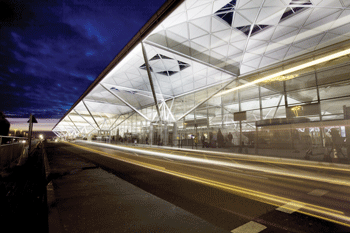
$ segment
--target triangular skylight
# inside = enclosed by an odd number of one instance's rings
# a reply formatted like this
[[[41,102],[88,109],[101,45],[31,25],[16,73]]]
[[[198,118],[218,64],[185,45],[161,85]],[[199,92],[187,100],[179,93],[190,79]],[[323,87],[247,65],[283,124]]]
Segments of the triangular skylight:
[[[215,14],[223,13],[224,12],[233,11],[236,5],[236,0],[233,0],[221,8],[217,11],[216,10]]]
[[[251,36],[252,36],[256,34],[265,28],[269,26],[270,25],[256,25],[258,24],[254,25],[251,29],[251,25],[244,26],[240,27],[237,27],[235,28],[243,32],[244,34],[248,36],[251,30]]]
[[[214,13],[215,15],[225,21],[230,26],[232,25],[233,15],[234,9],[236,4],[236,0],[233,0],[227,4]]]
[[[190,67],[190,65],[184,62],[180,61],[174,59],[161,54],[157,54],[150,59],[149,60],[149,67],[151,72],[154,72],[163,75],[167,76],[171,76],[189,67]],[[156,63],[160,60],[164,61],[160,64],[163,64],[164,70],[159,70],[159,66],[157,70],[156,67],[152,68],[152,62],[155,67]],[[139,68],[145,70],[146,70],[146,64],[142,64]],[[173,68],[168,68],[168,67],[172,67]]]
[[[312,5],[311,0],[292,0],[289,5]]]
[[[215,16],[216,16],[223,20],[230,26],[232,25],[233,20],[233,16],[236,4],[236,0],[233,0],[215,12]],[[251,36],[259,32],[265,28],[269,26],[270,25],[254,25],[252,28],[251,25],[244,25],[246,26],[236,27],[235,28],[241,31],[246,35],[249,36],[249,33]]]
[[[309,8],[310,7],[305,7],[303,6],[308,6],[312,5],[311,1],[309,0],[292,0],[289,5],[289,7],[287,7],[280,20],[280,22],[289,18],[297,14],[298,13],[300,13],[305,10]]]

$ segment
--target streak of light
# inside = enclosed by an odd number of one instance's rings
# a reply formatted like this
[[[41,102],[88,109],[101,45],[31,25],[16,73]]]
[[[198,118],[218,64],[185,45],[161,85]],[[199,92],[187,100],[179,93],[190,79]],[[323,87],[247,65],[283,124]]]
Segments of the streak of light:
[[[221,161],[212,160],[208,160],[200,158],[195,158],[186,156],[186,157],[182,156],[165,153],[160,152],[146,151],[141,150],[133,148],[121,147],[116,145],[104,144],[94,142],[90,142],[84,141],[84,143],[94,145],[101,146],[109,148],[122,150],[134,152],[142,154],[151,155],[161,157],[166,157],[172,159],[200,163],[219,166],[225,166],[229,167],[238,168],[263,172],[270,173],[270,174],[286,176],[302,179],[310,180],[327,183],[341,185],[346,186],[350,186],[350,181],[327,177],[323,176],[323,177],[319,174],[313,174],[309,173],[299,174],[293,171],[281,171],[276,169],[263,167],[258,167],[253,165],[237,164]]]
[[[261,156],[258,157],[254,155],[244,155],[231,153],[221,152],[209,151],[205,151],[205,152],[207,156],[215,159],[220,158],[225,158],[225,156],[229,157],[235,160],[245,161],[256,162],[268,163],[272,164],[287,165],[299,167],[315,168],[319,169],[330,170],[345,172],[350,172],[350,168],[344,168],[338,166],[344,166],[341,164],[335,164],[315,165],[311,163],[315,163],[316,162],[308,161],[299,161],[295,160],[288,162],[287,161],[292,159],[284,159]],[[197,152],[203,155],[203,151],[199,150],[192,150]],[[187,149],[177,148],[176,150],[182,150],[187,151]],[[174,150],[173,148],[169,148],[169,149],[162,149],[166,151],[170,149]],[[237,158],[239,157],[248,157],[246,158]],[[211,155],[207,155],[210,154],[215,154],[215,156]],[[278,161],[273,161],[273,160],[277,160]],[[323,162],[319,162],[317,163],[321,163]],[[261,158],[263,159],[258,159]]]
[[[284,70],[268,76],[247,83],[233,88],[225,91],[220,92],[213,97],[219,96],[244,88],[263,82],[267,82],[266,81],[275,79],[277,77],[285,75],[303,69],[320,64],[321,63],[335,59],[349,54],[350,53],[350,49],[346,49],[346,50],[341,51],[309,62],[307,62],[301,65]]]
[[[257,198],[258,201],[266,203],[271,205],[278,206],[283,205],[287,203],[292,202],[303,206],[302,209],[304,209],[312,212],[312,213],[296,210],[298,212],[318,218],[322,219],[339,224],[350,227],[350,224],[343,222],[339,221],[339,219],[350,223],[350,218],[341,214],[344,214],[344,212],[328,208],[286,198],[270,194],[257,191],[236,186],[228,184],[186,174],[174,171],[171,171],[159,166],[138,161],[135,160],[114,155],[113,156],[108,153],[82,146],[69,143],[70,145],[86,150],[101,154],[111,158],[116,159],[132,164],[150,169],[175,176],[207,185],[224,190],[227,190],[234,193],[237,193],[246,197],[252,197]],[[324,216],[332,217],[336,219],[333,219]],[[290,208],[290,210],[295,210],[294,208]]]

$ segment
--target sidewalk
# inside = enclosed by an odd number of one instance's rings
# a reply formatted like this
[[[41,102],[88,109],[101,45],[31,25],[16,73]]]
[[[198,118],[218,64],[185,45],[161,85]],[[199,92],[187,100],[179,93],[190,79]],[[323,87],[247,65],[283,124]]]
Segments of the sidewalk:
[[[0,210],[1,228],[5,232],[27,232],[31,231],[38,232],[47,232],[47,216],[46,193],[46,185],[45,174],[43,173],[42,154],[42,150],[41,146],[30,154],[27,160],[23,165],[14,167],[7,171],[7,175],[0,178]]]
[[[174,232],[227,232],[180,208],[153,195],[148,193],[87,161],[64,149],[69,145],[61,143],[56,144],[52,143],[47,143],[46,150],[51,172],[50,176],[52,180],[49,184],[48,189],[49,221],[49,226],[50,232],[161,232],[169,233]]]

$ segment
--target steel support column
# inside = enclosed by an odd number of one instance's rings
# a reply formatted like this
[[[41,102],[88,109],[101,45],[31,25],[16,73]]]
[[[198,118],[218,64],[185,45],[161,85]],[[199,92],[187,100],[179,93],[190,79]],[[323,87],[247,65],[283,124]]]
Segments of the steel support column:
[[[121,124],[132,116],[133,116],[135,112],[133,112],[133,113],[123,120],[121,122],[111,129],[109,130],[113,130]]]
[[[91,125],[89,126],[91,126],[95,129],[97,128],[90,123],[90,122],[85,119],[85,117],[84,117],[80,114],[74,109],[75,112],[81,117],[89,124]]]
[[[90,111],[85,103],[85,102],[83,99],[82,102],[89,113],[92,118],[99,129],[101,130],[100,126],[98,125],[95,119]]]
[[[156,107],[159,119],[159,121],[161,121],[161,117],[160,112],[156,95],[154,87],[151,73],[150,68],[148,61],[147,55],[143,42],[141,42],[142,50],[143,55],[146,66],[146,68],[150,84],[152,92],[153,97],[155,102]]]
[[[69,115],[67,115],[69,119],[73,124],[80,134],[83,134],[81,132],[72,120]]]
[[[126,105],[129,107],[141,116],[148,121],[151,121],[148,118],[139,111],[126,101],[120,97],[116,94],[111,91],[102,84],[100,83],[101,86],[110,93],[125,104]]]

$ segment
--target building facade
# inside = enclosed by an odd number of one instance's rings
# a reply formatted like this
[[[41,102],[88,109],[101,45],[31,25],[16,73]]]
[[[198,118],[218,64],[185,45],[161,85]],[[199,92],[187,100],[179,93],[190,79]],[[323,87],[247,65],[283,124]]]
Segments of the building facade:
[[[297,154],[308,154],[310,150],[315,154],[334,154],[339,157],[348,158],[350,151],[350,16],[350,2],[345,0],[199,0],[174,1],[168,0],[98,77],[53,129],[58,136],[68,138],[85,138],[91,140],[109,140],[117,142],[135,142],[156,145],[181,146],[193,146],[209,148],[222,148],[242,153],[278,155],[284,151]]]

